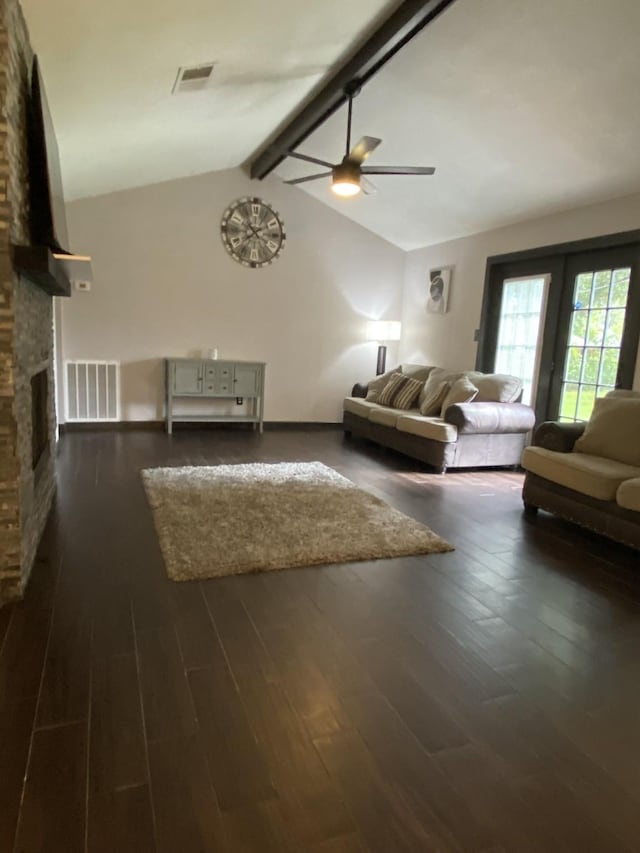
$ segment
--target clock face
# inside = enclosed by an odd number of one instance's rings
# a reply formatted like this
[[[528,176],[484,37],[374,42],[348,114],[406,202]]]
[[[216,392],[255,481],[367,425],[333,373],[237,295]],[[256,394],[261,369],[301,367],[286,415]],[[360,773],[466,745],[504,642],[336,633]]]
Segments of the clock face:
[[[254,197],[244,197],[232,203],[224,212],[221,223],[221,236],[225,247],[233,259],[245,266],[252,268],[258,268],[271,264],[283,249],[286,236],[283,224],[277,212],[261,199]]]

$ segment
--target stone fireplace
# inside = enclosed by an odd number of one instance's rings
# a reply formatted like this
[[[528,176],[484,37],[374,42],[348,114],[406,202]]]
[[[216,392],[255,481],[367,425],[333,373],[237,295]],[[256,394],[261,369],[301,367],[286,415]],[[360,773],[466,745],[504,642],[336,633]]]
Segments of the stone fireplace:
[[[48,294],[16,273],[12,259],[12,245],[27,245],[30,241],[29,226],[26,121],[29,73],[32,57],[27,30],[18,0],[0,0],[0,604],[21,595],[27,582],[50,507],[54,489],[55,422],[53,360],[53,300]]]
[[[49,417],[48,406],[49,394],[47,365],[37,372],[31,377],[31,408],[32,460],[32,469],[36,478],[40,465],[46,458],[45,454],[49,452]]]

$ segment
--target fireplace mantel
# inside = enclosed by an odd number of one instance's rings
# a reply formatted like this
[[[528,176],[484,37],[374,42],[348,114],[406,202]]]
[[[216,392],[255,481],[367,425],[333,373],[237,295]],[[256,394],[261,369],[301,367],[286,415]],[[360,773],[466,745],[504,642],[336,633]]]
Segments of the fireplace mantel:
[[[13,246],[13,263],[17,272],[52,296],[58,296],[67,297],[71,295],[71,282],[67,275],[63,262],[54,256],[53,252],[47,246]]]

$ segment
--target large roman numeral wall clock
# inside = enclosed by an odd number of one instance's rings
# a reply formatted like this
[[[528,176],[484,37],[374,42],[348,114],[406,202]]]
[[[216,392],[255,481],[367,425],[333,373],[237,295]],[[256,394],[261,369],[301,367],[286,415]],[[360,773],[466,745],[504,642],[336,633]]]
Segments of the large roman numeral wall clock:
[[[224,213],[221,222],[221,235],[224,246],[234,260],[249,268],[259,268],[272,263],[279,255],[284,247],[286,236],[283,223],[278,214],[269,204],[256,197],[243,197],[231,203]]]

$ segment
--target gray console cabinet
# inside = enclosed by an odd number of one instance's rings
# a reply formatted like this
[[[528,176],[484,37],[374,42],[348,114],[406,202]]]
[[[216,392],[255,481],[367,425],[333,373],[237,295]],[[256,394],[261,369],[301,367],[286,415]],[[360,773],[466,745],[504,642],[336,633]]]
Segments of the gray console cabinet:
[[[173,422],[250,422],[262,433],[263,429],[265,363],[232,361],[166,358],[165,363],[165,415],[167,432],[171,435]],[[238,415],[209,413],[203,414],[175,414],[174,403],[177,398],[232,399],[241,398],[250,402],[250,412]]]

